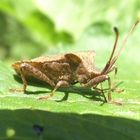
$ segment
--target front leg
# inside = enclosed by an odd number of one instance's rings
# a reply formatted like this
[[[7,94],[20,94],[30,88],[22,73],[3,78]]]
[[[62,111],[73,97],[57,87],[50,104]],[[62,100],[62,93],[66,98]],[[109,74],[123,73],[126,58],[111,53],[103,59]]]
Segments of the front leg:
[[[34,77],[35,78],[45,82],[49,84],[53,87],[55,86],[54,82],[50,79],[47,77],[47,75],[42,72],[38,69],[31,65],[27,63],[22,63],[20,66],[20,74],[24,85],[23,88],[23,89],[25,93],[27,86],[27,82],[25,77],[26,73],[29,75]]]
[[[94,87],[92,88],[96,89],[96,86],[106,80],[108,81],[108,101],[110,102],[112,98],[111,97],[111,81],[109,76],[107,75],[101,75],[99,76],[94,78],[89,81],[85,84],[84,83],[84,87]],[[101,87],[101,91],[105,99],[105,101],[107,101],[104,95],[103,89]]]
[[[116,82],[116,77],[118,70],[118,69],[114,64],[111,69],[108,71],[106,72],[109,73],[113,71],[114,71],[114,81],[111,86],[111,90],[114,91],[118,92],[119,93],[124,91],[124,89],[122,89],[118,88],[116,83],[115,80]]]

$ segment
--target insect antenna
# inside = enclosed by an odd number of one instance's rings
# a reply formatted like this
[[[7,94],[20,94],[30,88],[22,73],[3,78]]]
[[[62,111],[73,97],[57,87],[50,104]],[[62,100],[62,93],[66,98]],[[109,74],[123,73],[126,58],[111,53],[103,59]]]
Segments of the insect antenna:
[[[109,63],[105,64],[109,66],[105,66],[105,67],[102,72],[103,74],[107,74],[110,70],[118,58],[118,57],[125,46],[126,43],[129,37],[133,32],[135,28],[139,22],[140,21],[136,21],[134,25],[132,27],[127,35],[122,43],[122,44],[117,54],[113,57],[114,56],[112,55],[111,54],[112,58],[111,56],[108,62],[110,63],[108,64]],[[117,46],[113,47],[116,48],[116,47]],[[111,52],[113,53],[113,51]]]
[[[114,27],[115,35],[116,33],[115,41],[112,52],[109,59],[101,73],[103,73],[101,74],[105,73],[108,68],[109,66],[110,68],[111,61],[113,57],[114,53],[115,52],[118,40],[119,34],[117,27]]]

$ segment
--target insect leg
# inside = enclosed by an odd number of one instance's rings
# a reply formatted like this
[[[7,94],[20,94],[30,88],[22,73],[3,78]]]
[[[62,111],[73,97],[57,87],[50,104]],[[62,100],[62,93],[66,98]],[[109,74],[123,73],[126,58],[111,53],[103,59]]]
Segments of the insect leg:
[[[10,89],[10,91],[15,92],[15,91],[18,92],[25,92],[27,87],[27,82],[25,76],[24,71],[21,66],[19,73],[23,82],[23,89]]]
[[[109,76],[107,80],[108,80],[108,101],[110,102],[112,100],[111,93],[111,80]]]
[[[116,77],[118,70],[116,66],[114,64],[112,67],[108,72],[109,73],[113,71],[115,72],[114,75],[114,82],[113,82],[111,86],[111,90],[114,91],[118,92],[119,93],[124,91],[124,89],[121,89],[117,87],[119,85],[115,83],[117,82],[115,82],[116,81]]]
[[[45,96],[38,98],[41,99],[47,99],[53,96],[54,95],[56,90],[61,87],[65,87],[69,86],[69,83],[67,81],[63,80],[62,80],[58,82],[55,87],[52,91],[50,95],[49,96]]]
[[[111,99],[111,81],[109,76],[107,75],[101,75],[99,76],[94,78],[89,81],[89,82],[83,85],[86,87],[93,87],[96,91],[96,85],[101,84],[103,81],[108,80],[108,101],[112,100]],[[105,101],[107,101],[105,96],[104,93],[102,86],[100,90],[101,91],[105,99]]]
[[[107,102],[107,100],[104,93],[102,83],[100,83],[101,89],[100,90],[104,98],[105,102]]]
[[[115,80],[116,82],[116,77],[118,70],[118,69],[115,65],[110,69],[109,73],[110,72],[114,71],[114,82],[112,84],[111,89],[114,91],[117,87],[116,88],[116,84]]]
[[[111,81],[109,76],[107,80],[108,80],[108,88],[109,86],[108,95],[108,102],[114,104],[118,105],[122,105],[123,104],[117,101],[112,100],[111,93]]]
[[[102,82],[108,79],[108,76],[106,75],[101,75],[99,76],[98,76],[90,80],[85,84],[83,84],[85,88],[86,87],[93,87],[94,88],[95,87],[96,89],[96,85],[97,85]]]
[[[52,87],[55,86],[54,82],[47,77],[47,75],[42,72],[38,69],[27,63],[22,63],[20,67],[21,78],[22,78],[24,85],[24,91],[25,91],[27,86],[27,82],[26,82],[24,73],[28,73],[34,77],[38,79],[46,82],[52,86]]]
[[[56,90],[60,87],[65,87],[69,86],[69,83],[66,81],[62,80],[58,82],[53,90],[50,95],[51,96],[53,96]]]
[[[22,78],[23,84],[23,90],[25,93],[27,86],[27,82],[24,74],[24,70],[22,66],[20,69],[21,80]]]

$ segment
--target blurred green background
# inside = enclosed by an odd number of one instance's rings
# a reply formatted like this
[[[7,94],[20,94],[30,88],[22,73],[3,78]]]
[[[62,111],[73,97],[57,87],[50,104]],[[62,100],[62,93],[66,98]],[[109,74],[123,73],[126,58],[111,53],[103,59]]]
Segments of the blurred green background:
[[[140,16],[140,0],[129,0],[131,1],[123,0],[124,1],[119,0],[116,2],[113,0],[106,0],[108,1],[100,0],[23,0],[0,0],[0,60],[13,60],[28,59],[40,56],[45,54],[52,53],[56,53],[68,51],[79,50],[87,50],[96,48],[97,46],[100,47],[100,42],[98,38],[99,43],[90,43],[97,37],[107,37],[114,36],[113,29],[112,31],[113,26],[119,27],[120,33],[126,33],[130,27]],[[111,48],[114,40],[110,40],[113,41],[108,43],[111,50]],[[79,45],[79,47],[75,48]]]
[[[57,90],[55,96],[54,96],[48,100],[38,100],[38,97],[44,96],[50,94],[51,90],[45,83],[40,83],[36,81],[30,81],[27,90],[28,91],[24,94],[12,91],[9,89],[22,88],[23,86],[21,79],[15,76],[16,72],[12,69],[11,64],[18,60],[31,59],[43,55],[90,50],[96,50],[96,59],[95,63],[96,67],[103,68],[111,52],[114,42],[115,34],[113,30],[114,25],[118,27],[120,34],[117,50],[133,24],[140,19],[140,1],[138,0],[81,0],[0,0],[0,139],[3,140],[59,140],[101,140],[105,139],[112,140],[140,140],[140,74],[139,70],[140,66],[140,38],[140,25],[137,26],[135,32],[131,35],[116,64],[119,70],[115,82],[119,84],[119,88],[124,89],[123,93],[112,92],[113,99],[122,103],[122,106],[107,103],[103,105],[102,98],[99,94],[89,89],[85,89],[78,85],[75,86]],[[110,76],[113,82],[113,72]],[[64,98],[68,96],[67,100],[63,101]],[[102,84],[106,87],[106,83]]]

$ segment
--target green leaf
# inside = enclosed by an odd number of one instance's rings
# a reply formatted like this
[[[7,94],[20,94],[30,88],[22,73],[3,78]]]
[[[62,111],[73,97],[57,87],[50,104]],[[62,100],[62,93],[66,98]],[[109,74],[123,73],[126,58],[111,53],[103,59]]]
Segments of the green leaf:
[[[16,89],[22,89],[23,85],[22,81],[16,74],[13,69],[4,62],[0,61],[0,139],[4,140],[8,139],[19,140],[45,139],[84,140],[86,139],[91,140],[113,139],[115,140],[139,140],[140,136],[140,86],[140,75],[139,71],[140,65],[139,61],[140,43],[139,36],[140,28],[138,28],[124,49],[116,64],[119,70],[117,75],[116,84],[122,83],[117,87],[124,89],[125,91],[121,93],[113,92],[112,95],[113,100],[123,103],[121,106],[107,103],[103,104],[103,99],[98,92],[86,88],[82,88],[79,84],[71,87],[59,89],[56,93],[55,96],[47,100],[38,100],[39,97],[48,96],[52,89],[45,83],[40,82],[36,80],[29,81],[29,85],[25,94],[13,90]],[[7,46],[12,46],[11,53],[19,58],[19,57],[24,58],[33,57],[35,51],[37,55],[42,54],[47,47],[43,47],[40,52],[40,47],[33,47],[50,43],[51,44],[60,43],[57,48],[50,48],[48,53],[74,51],[96,50],[95,66],[96,66],[102,69],[107,61],[111,52],[114,40],[111,29],[111,25],[120,24],[121,32],[127,29],[130,23],[134,22],[139,13],[139,1],[135,0],[126,6],[127,1],[116,1],[108,0],[105,5],[103,0],[97,1],[89,0],[85,1],[81,0],[77,1],[63,0],[59,1],[53,0],[47,0],[47,3],[39,0],[34,1],[19,1],[15,0],[11,1],[5,0],[1,0],[0,7],[1,15],[2,19],[0,25],[2,29],[0,31],[2,39],[1,40],[4,45],[3,49]],[[73,42],[74,37],[77,41],[74,47],[65,47],[61,45],[61,42]],[[11,27],[16,27],[6,31],[7,17],[13,23],[8,26]],[[24,36],[15,35],[13,40],[13,31],[22,33],[26,33],[24,38]],[[30,43],[25,44],[30,40],[34,42],[30,47]],[[4,55],[3,50],[1,50],[0,55]],[[112,82],[114,81],[112,72],[111,76]],[[7,40],[4,35],[9,35]],[[121,38],[118,47],[119,47],[122,41]],[[123,10],[128,12],[118,12]],[[21,32],[20,27],[22,27],[23,32]],[[17,41],[17,37],[22,38]],[[104,87],[106,88],[106,83],[104,83]],[[52,38],[54,34],[56,38]],[[37,5],[32,4],[37,2]],[[36,37],[36,32],[39,37]],[[22,40],[21,44],[18,43]],[[43,42],[46,36],[45,42]]]
[[[1,123],[0,129],[3,131],[0,131],[0,135],[2,139],[52,139],[71,139],[82,140],[87,139],[92,140],[111,139],[134,140],[138,140],[140,136],[139,132],[140,130],[140,111],[139,107],[140,103],[140,90],[139,86],[140,80],[140,73],[136,71],[140,68],[139,58],[139,53],[140,49],[137,45],[137,42],[139,45],[138,32],[137,30],[134,37],[133,35],[131,39],[121,55],[117,63],[119,71],[116,82],[118,83],[122,82],[122,84],[118,87],[126,90],[121,93],[113,92],[112,95],[113,100],[119,101],[123,104],[120,106],[113,104],[105,103],[107,104],[102,104],[102,98],[99,93],[86,88],[83,88],[78,85],[72,87],[60,89],[56,92],[55,96],[47,100],[38,100],[39,97],[46,96],[50,94],[51,88],[47,84],[34,80],[29,82],[26,94],[11,91],[11,89],[17,89],[22,88],[23,85],[21,79],[17,76],[13,76],[16,74],[12,68],[6,65],[2,62],[0,62],[0,125]],[[87,47],[90,46],[88,49],[93,49],[91,45],[95,44],[95,49],[97,52],[97,60],[96,62],[97,66],[103,67],[110,54],[110,44],[113,39],[109,36],[105,37],[100,36],[89,41],[88,33],[83,36],[84,40],[82,43],[82,37],[77,45],[77,49],[75,46],[75,50],[79,49],[80,46],[85,45],[83,42],[86,43]],[[67,100],[62,101],[62,99],[66,99],[68,91],[69,92]],[[98,45],[100,39],[102,43],[100,47]],[[135,43],[132,42],[135,40]],[[131,47],[133,44],[133,48]],[[97,64],[100,63],[101,65]]]

